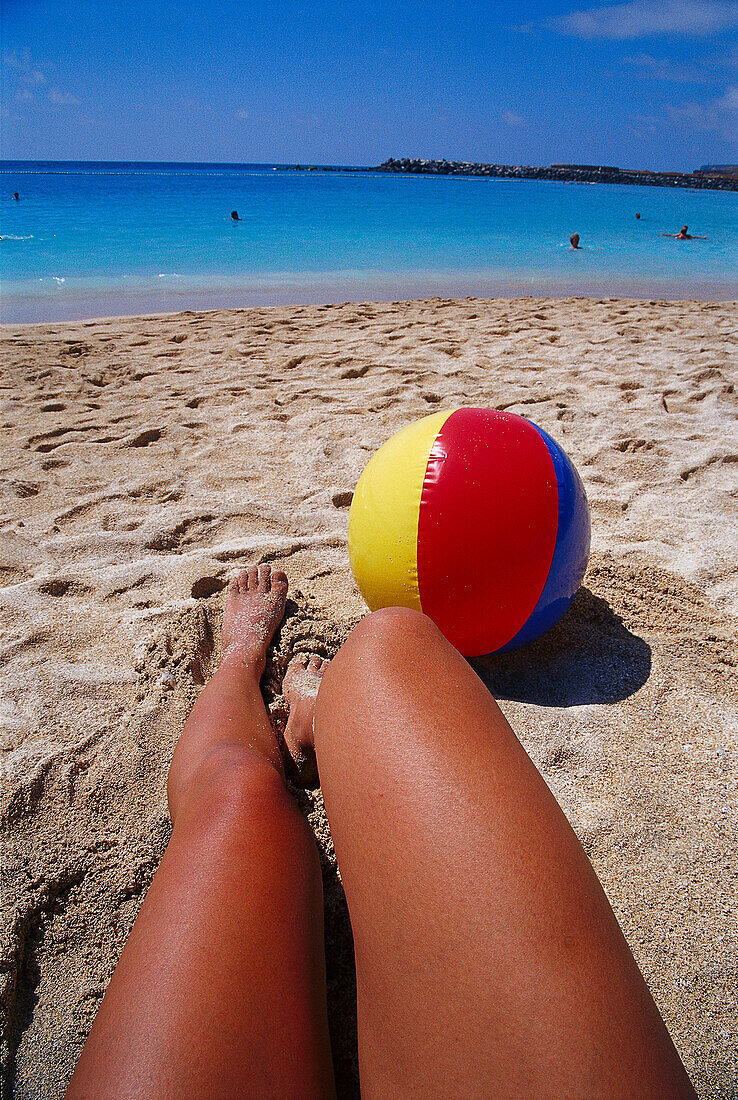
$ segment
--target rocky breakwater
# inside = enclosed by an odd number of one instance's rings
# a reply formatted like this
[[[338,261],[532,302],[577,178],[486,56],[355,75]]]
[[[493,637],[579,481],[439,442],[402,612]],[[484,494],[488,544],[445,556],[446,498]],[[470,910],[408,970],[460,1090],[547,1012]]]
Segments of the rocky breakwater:
[[[421,174],[474,176],[482,177],[555,180],[565,182],[592,183],[608,183],[650,186],[665,186],[698,189],[738,190],[738,176],[715,175],[701,172],[687,173],[672,173],[622,169],[616,167],[558,164],[542,167],[403,158],[398,160],[390,158],[374,170],[384,172],[399,172]]]

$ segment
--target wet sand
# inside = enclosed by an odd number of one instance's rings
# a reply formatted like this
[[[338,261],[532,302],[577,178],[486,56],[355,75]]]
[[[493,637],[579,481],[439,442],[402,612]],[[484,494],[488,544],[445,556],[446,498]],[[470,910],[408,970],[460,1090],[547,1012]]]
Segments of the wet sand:
[[[287,570],[292,600],[269,665],[265,689],[277,725],[285,719],[280,677],[294,651],[333,653],[365,609],[347,566],[346,533],[352,490],[368,458],[389,435],[413,418],[457,404],[497,407],[532,417],[564,446],[582,474],[592,509],[593,547],[584,587],[562,623],[528,650],[477,664],[574,825],[606,889],[701,1097],[729,1098],[738,1079],[738,918],[736,913],[738,734],[736,639],[738,635],[738,441],[734,354],[735,306],[727,303],[527,298],[288,307],[4,327],[0,461],[0,718],[3,750],[0,963],[4,1001],[5,1097],[60,1097],[169,834],[164,785],[173,743],[215,659],[226,576],[243,563],[269,561]],[[318,790],[299,796],[320,844],[325,883],[329,981],[337,1072],[343,1096],[354,1094],[352,954],[345,904]]]

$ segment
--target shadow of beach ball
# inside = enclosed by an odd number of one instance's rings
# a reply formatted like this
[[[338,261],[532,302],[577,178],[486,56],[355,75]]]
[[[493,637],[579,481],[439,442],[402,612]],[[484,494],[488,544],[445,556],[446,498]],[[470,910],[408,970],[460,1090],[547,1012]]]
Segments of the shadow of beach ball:
[[[371,610],[389,606],[407,606],[426,613],[458,650],[468,658],[522,647],[545,633],[567,610],[581,584],[586,569],[590,540],[590,514],[581,478],[561,447],[542,428],[515,414],[480,408],[464,408],[432,414],[410,424],[391,437],[373,456],[358,482],[349,517],[349,552],[352,570],[360,591]]]

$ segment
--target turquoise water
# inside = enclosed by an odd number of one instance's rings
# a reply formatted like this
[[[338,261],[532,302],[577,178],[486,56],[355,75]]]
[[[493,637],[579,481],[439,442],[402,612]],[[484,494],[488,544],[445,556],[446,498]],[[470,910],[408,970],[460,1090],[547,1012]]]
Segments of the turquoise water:
[[[366,172],[296,172],[255,165],[111,164],[6,161],[0,164],[0,319],[6,321],[50,320],[224,306],[444,296],[551,295],[583,294],[715,299],[735,296],[738,279],[738,193],[661,188],[381,174]],[[708,241],[679,242],[659,236],[660,232],[676,232],[685,223]],[[570,250],[569,235],[579,231],[583,250]],[[233,224],[229,213],[235,207],[243,220]]]

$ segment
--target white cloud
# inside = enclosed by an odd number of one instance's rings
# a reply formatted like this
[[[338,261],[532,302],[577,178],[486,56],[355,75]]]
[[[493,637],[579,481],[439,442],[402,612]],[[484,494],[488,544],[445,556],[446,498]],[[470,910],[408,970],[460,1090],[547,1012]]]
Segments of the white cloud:
[[[512,111],[506,111],[501,114],[501,119],[503,123],[509,126],[514,127],[522,126],[526,125],[526,120],[518,114]]]
[[[41,102],[44,90],[48,83],[46,75],[33,60],[30,52],[26,49],[20,51],[13,49],[4,51],[1,64],[8,74],[8,94],[13,96],[17,102],[24,103]],[[48,86],[45,95],[46,100],[53,105],[62,107],[77,105],[81,102],[78,97],[55,86]]]
[[[679,83],[707,84],[725,80],[738,70],[738,48],[709,55],[703,55],[688,62],[679,62],[666,57],[657,57],[647,53],[641,53],[624,57],[623,62],[634,69],[636,75],[644,78]]]
[[[67,106],[78,105],[80,102],[79,98],[70,93],[60,91],[54,87],[49,90],[48,98],[51,103],[58,106]]]
[[[31,56],[28,50],[23,50],[20,54],[14,50],[8,50],[3,55],[3,66],[16,71],[23,82],[38,86],[46,83],[46,76],[32,61]]]
[[[673,121],[682,122],[694,129],[707,132],[715,133],[729,141],[738,140],[738,86],[729,86],[723,95],[704,104],[688,102],[672,106],[669,110],[669,116]]]
[[[586,9],[546,20],[543,25],[558,32],[585,39],[603,39],[622,40],[648,36],[672,34],[703,37],[738,28],[738,0],[631,0],[631,2]]]
[[[623,57],[624,63],[630,66],[636,71],[636,75],[647,78],[680,83],[703,83],[711,78],[701,66],[680,64],[667,58],[659,58],[643,53],[638,55]]]
[[[715,106],[719,109],[729,111],[738,112],[738,86],[730,86],[722,97],[715,101]]]

